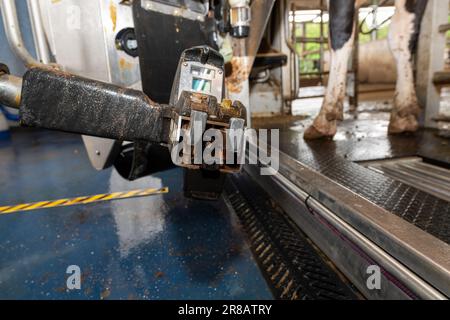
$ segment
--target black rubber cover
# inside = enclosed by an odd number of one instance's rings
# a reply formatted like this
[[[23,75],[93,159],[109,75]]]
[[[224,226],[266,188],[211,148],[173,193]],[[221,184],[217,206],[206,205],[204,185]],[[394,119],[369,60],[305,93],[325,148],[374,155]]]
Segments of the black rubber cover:
[[[22,125],[94,136],[126,141],[142,140],[152,142],[163,142],[163,111],[164,107],[152,101],[142,92],[124,88],[109,84],[87,79],[63,72],[34,68],[27,72],[24,77],[20,113],[20,121]]]

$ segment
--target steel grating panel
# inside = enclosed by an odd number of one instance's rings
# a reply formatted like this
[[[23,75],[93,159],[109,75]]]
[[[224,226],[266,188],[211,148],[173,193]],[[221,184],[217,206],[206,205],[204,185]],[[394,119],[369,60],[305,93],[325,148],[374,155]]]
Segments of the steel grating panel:
[[[227,196],[248,235],[253,253],[274,293],[275,297],[279,299],[293,299],[308,300],[312,299],[341,300],[358,299],[360,297],[343,277],[338,276],[337,271],[327,264],[326,258],[319,253],[302,232],[289,221],[283,213],[279,211],[271,204],[269,195],[260,187],[249,181],[249,177],[244,174],[239,177],[233,177],[226,187]]]
[[[295,159],[305,165],[329,178],[379,206],[400,217],[448,244],[450,243],[450,203],[425,192],[362,166],[346,159],[346,154],[337,154],[334,141],[316,142],[304,142],[300,142],[295,148]],[[349,145],[345,150],[351,150]],[[287,152],[281,147],[282,152]],[[292,156],[292,151],[287,153]]]
[[[415,157],[413,158],[405,158],[362,163],[366,167],[370,169],[383,174],[401,182],[437,197],[447,202],[450,202],[450,170],[426,163],[420,158]]]

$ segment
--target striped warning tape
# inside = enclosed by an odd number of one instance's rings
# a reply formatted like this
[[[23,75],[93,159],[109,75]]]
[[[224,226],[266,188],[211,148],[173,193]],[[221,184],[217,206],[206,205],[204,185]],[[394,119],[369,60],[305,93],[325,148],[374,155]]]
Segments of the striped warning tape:
[[[12,213],[23,212],[41,209],[60,207],[64,207],[84,204],[88,204],[96,202],[100,202],[132,198],[148,196],[161,194],[165,194],[169,192],[169,188],[165,187],[160,189],[144,189],[122,192],[118,192],[107,194],[101,194],[97,195],[63,199],[47,201],[42,201],[34,203],[29,203],[10,206],[4,206],[0,207],[0,215],[10,214]]]

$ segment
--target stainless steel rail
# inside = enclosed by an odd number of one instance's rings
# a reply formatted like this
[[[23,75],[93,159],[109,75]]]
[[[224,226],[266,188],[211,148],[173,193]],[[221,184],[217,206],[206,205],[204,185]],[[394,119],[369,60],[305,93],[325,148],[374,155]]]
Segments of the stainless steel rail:
[[[33,0],[28,0],[28,6],[29,14],[33,31],[33,34],[35,42],[38,59],[39,59],[41,63],[46,64],[51,64],[51,57],[42,19],[39,3],[39,1]]]
[[[7,74],[0,74],[0,104],[9,107],[15,108],[19,108],[21,98],[22,82],[22,78],[17,77]]]
[[[35,66],[46,66],[35,59],[29,52],[25,46],[20,27],[17,14],[17,10],[15,0],[0,0],[1,8],[1,12],[5,31],[8,42],[12,50],[16,55],[17,57],[21,59],[28,69],[29,68]]]
[[[277,173],[272,176],[259,176],[257,166],[246,166],[245,170],[269,193],[293,220],[329,257],[367,298],[380,298],[401,299],[414,298],[439,300],[448,298],[438,290],[380,247],[322,204],[281,174]],[[366,268],[370,265],[378,265],[383,272],[383,289],[377,292],[369,290],[366,286]]]

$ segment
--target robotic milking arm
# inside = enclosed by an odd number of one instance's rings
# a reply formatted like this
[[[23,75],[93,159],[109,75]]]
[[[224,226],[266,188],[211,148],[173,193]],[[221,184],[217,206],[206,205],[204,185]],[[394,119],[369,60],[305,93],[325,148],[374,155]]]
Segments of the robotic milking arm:
[[[225,135],[226,129],[233,128],[242,133],[246,123],[246,109],[239,101],[233,102],[225,99],[225,73],[224,60],[221,54],[212,48],[213,44],[206,43],[188,48],[183,48],[170,92],[170,101],[154,102],[149,95],[142,92],[77,76],[51,67],[36,67],[29,69],[22,79],[11,75],[6,65],[0,64],[0,104],[19,109],[20,124],[24,126],[35,127],[124,141],[132,141],[136,150],[145,149],[143,163],[150,168],[129,179],[132,179],[174,166],[170,153],[184,138],[181,133],[186,132],[191,137],[196,130],[203,132],[211,128],[219,130]],[[190,153],[181,155],[184,160],[176,164],[185,168],[184,185],[186,196],[204,199],[217,199],[221,194],[226,174],[240,171],[240,165],[213,164],[209,165],[192,158],[196,155],[193,146]],[[230,0],[228,4],[225,0],[217,1],[222,14],[215,14],[215,25],[220,32],[226,31],[236,38],[248,37],[250,25],[250,0]],[[139,152],[134,151],[133,165],[139,164]],[[202,142],[201,155],[207,146],[207,142]],[[135,28],[139,41],[139,28]],[[242,152],[236,148],[231,152]],[[139,57],[142,69],[143,59]],[[224,145],[223,155],[227,152]],[[198,44],[198,40],[191,42]],[[146,70],[140,71],[144,75]]]

